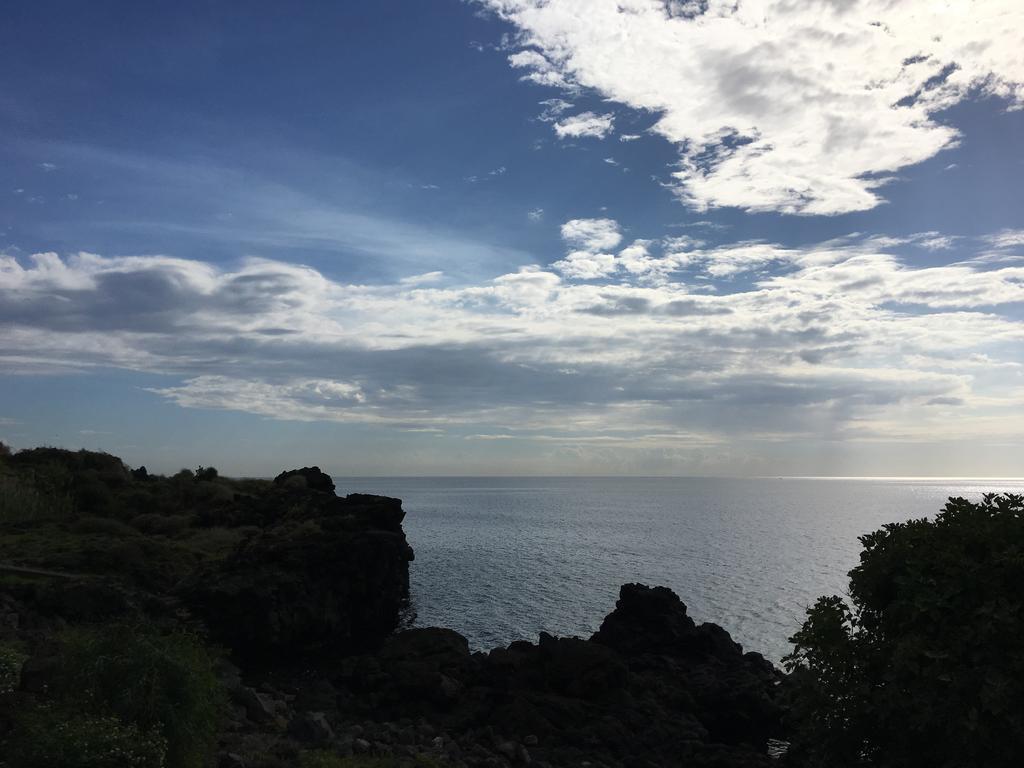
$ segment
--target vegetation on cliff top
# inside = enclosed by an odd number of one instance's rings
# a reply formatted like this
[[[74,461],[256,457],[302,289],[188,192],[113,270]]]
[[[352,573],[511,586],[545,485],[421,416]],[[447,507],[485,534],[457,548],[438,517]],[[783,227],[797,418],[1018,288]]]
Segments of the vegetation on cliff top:
[[[795,764],[822,766],[875,766],[944,768],[1017,766],[1024,752],[1024,646],[1024,496],[988,494],[980,504],[953,497],[935,519],[893,523],[863,537],[860,564],[850,573],[849,604],[839,596],[823,597],[809,610],[807,621],[792,639],[796,649],[786,660],[798,686],[793,719],[798,728],[790,754]]]

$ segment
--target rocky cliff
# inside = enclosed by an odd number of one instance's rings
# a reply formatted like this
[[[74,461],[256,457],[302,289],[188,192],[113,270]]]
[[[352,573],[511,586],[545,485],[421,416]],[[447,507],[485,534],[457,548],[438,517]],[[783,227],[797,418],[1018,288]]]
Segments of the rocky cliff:
[[[409,593],[409,564],[414,556],[402,529],[403,512],[400,500],[355,494],[339,499],[330,477],[315,467],[281,473],[274,481],[225,479],[208,468],[163,479],[142,471],[129,472],[115,456],[37,448],[14,455],[0,471],[7,493],[42,500],[39,511],[0,521],[0,564],[11,574],[23,572],[3,585],[9,600],[18,600],[34,622],[106,620],[133,613],[183,621],[195,626],[246,664],[273,657],[352,653],[379,645],[399,624]],[[54,572],[33,575],[23,569]]]
[[[223,479],[211,467],[158,478],[103,454],[36,449],[0,461],[0,747],[9,744],[32,767],[54,764],[52,754],[78,754],[103,728],[114,755],[130,744],[141,755],[164,749],[169,766],[199,765],[205,749],[226,768],[341,768],[360,765],[551,766],[765,766],[770,738],[782,735],[781,675],[757,653],[746,653],[716,624],[694,624],[681,600],[667,588],[625,584],[614,609],[590,639],[541,636],[536,643],[521,641],[483,653],[470,653],[466,639],[448,628],[398,630],[408,595],[411,551],[401,527],[404,515],[400,500],[362,495],[337,496],[331,478],[315,467],[284,472],[273,481]],[[166,715],[139,705],[138,696],[155,697]],[[103,663],[88,661],[103,646]],[[178,719],[192,724],[174,731]]]
[[[484,653],[470,653],[466,639],[447,628],[419,628],[396,633],[377,652],[350,657],[314,674],[267,676],[257,682],[263,702],[253,711],[254,691],[240,701],[224,747],[242,761],[252,762],[253,747],[277,726],[301,742],[344,755],[364,753],[410,760],[427,758],[454,765],[649,766],[769,766],[768,739],[782,735],[782,706],[779,693],[780,674],[757,653],[744,654],[723,629],[712,624],[695,625],[678,596],[664,588],[630,584],[623,586],[615,608],[592,639],[560,638],[542,634],[537,643],[519,642]],[[275,727],[274,712],[286,716]]]

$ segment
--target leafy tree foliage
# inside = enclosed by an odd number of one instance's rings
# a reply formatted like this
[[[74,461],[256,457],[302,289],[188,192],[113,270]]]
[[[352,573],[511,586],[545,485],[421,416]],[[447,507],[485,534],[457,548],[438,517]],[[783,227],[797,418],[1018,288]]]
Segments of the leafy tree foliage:
[[[199,466],[195,471],[194,475],[196,480],[201,481],[214,481],[218,476],[218,470],[211,466],[209,467]]]
[[[1024,749],[1024,496],[987,494],[980,504],[952,497],[936,518],[890,524],[862,538],[861,564],[850,572],[849,604],[838,596],[820,598],[792,640],[796,650],[785,660],[796,684],[795,707],[797,730],[789,757],[792,764],[811,766],[875,766],[944,768],[1020,766]]]

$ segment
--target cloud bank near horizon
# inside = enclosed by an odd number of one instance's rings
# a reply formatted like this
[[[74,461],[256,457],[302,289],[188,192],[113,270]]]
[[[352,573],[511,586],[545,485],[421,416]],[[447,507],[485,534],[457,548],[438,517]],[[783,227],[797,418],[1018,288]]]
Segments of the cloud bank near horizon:
[[[1024,266],[1016,230],[976,240],[974,257],[944,266],[911,266],[896,250],[928,247],[936,232],[902,239],[853,236],[798,249],[754,241],[711,247],[689,237],[623,241],[617,221],[579,218],[562,225],[568,255],[548,268],[530,264],[490,280],[458,285],[436,272],[377,286],[337,282],[310,268],[268,259],[247,259],[228,269],[181,257],[34,254],[29,260],[0,255],[0,358],[8,373],[62,373],[112,368],[174,376],[177,382],[151,391],[183,407],[234,410],[275,419],[365,424],[487,440],[524,440],[590,450],[726,450],[735,439],[780,443],[810,439],[915,443],[975,439],[1016,441],[1024,432],[1024,321]]]
[[[831,215],[871,209],[884,202],[881,191],[901,169],[921,163],[958,144],[960,133],[942,120],[942,112],[969,98],[997,97],[1010,109],[1024,108],[1024,6],[1016,0],[949,0],[931,3],[906,3],[889,0],[807,0],[535,0],[477,0],[517,28],[519,49],[508,60],[534,84],[560,88],[569,99],[589,90],[608,100],[651,115],[650,131],[678,147],[680,164],[672,172],[672,185],[680,200],[696,210],[727,206],[755,212],[771,211],[807,215]],[[612,132],[614,115],[587,112],[553,124],[558,136],[603,138]]]

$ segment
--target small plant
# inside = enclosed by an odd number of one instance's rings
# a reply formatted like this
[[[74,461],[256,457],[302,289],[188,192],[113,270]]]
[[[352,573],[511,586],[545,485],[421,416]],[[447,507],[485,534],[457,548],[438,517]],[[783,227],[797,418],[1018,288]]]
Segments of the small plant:
[[[21,718],[19,738],[12,746],[14,761],[10,764],[25,768],[159,768],[165,768],[167,742],[156,729],[145,730],[110,716],[93,716],[67,713],[58,709],[42,708]]]
[[[0,696],[11,693],[18,688],[21,668],[27,656],[14,647],[6,644],[0,644]]]
[[[208,649],[195,637],[181,632],[166,634],[144,624],[114,624],[70,630],[63,635],[65,662],[55,686],[55,694],[89,709],[111,714],[147,733],[153,731],[160,733],[167,743],[167,764],[169,768],[201,768],[214,746],[216,731],[224,708],[224,693],[214,670],[214,661]]]

